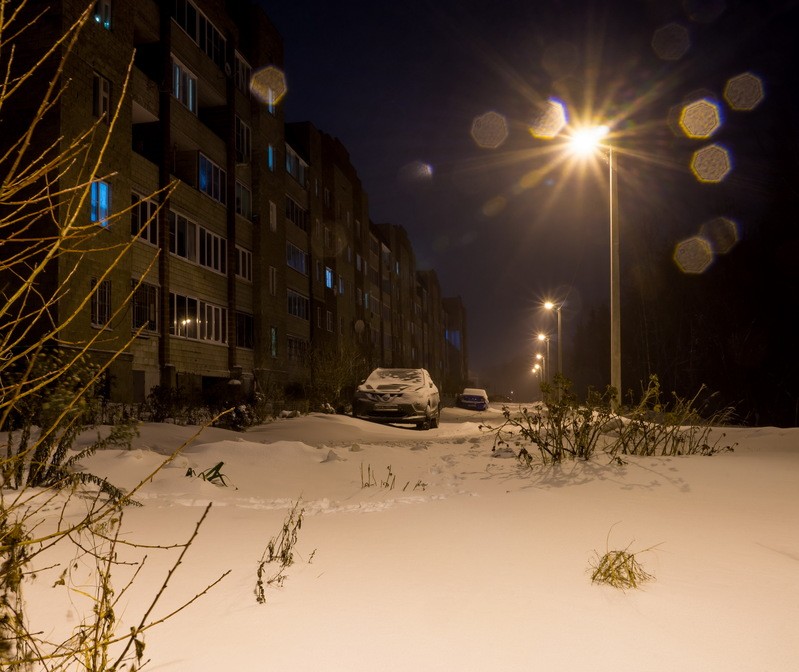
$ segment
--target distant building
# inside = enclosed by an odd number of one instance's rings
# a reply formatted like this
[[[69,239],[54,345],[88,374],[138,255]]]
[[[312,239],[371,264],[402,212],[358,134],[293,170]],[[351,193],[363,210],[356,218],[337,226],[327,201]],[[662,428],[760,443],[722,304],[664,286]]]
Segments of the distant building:
[[[100,334],[94,353],[100,358],[120,348],[125,352],[111,366],[111,398],[141,402],[156,384],[204,391],[233,379],[245,389],[303,390],[315,377],[312,353],[357,346],[372,366],[425,366],[437,381],[464,381],[467,368],[465,314],[459,299],[442,299],[435,271],[417,271],[412,245],[402,226],[371,223],[367,195],[342,143],[306,122],[285,124],[278,90],[261,88],[261,98],[251,94],[251,77],[269,67],[283,69],[283,40],[262,10],[248,3],[195,0],[116,2],[100,0],[67,61],[66,88],[36,140],[43,147],[59,138],[63,148],[95,121],[104,129],[123,95],[119,116],[96,183],[77,216],[102,232],[102,249],[85,257],[59,256],[42,286],[77,285],[79,292],[66,292],[51,313],[65,343],[81,342]],[[32,63],[77,16],[82,4],[64,0],[50,3],[33,43],[20,44],[19,63]],[[4,109],[2,128],[7,142],[28,124],[48,73],[29,83],[31,108]],[[53,188],[67,190],[74,177],[67,171]],[[129,253],[115,260],[132,236],[139,236]],[[84,307],[77,301],[94,287],[96,293]],[[127,91],[124,86],[129,60],[134,59]],[[71,201],[61,208],[61,217],[70,216]]]

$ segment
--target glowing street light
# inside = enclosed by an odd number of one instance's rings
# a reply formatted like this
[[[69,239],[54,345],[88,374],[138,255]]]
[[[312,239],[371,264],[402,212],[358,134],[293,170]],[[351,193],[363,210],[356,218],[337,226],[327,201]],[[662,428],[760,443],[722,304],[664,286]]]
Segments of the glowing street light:
[[[538,361],[535,366],[541,366],[541,376],[542,380],[547,381],[546,359],[543,354],[537,352],[535,356]]]
[[[610,360],[611,364],[610,383],[616,391],[615,404],[619,403],[622,391],[621,384],[620,272],[620,256],[617,177],[616,160],[613,146],[603,141],[610,129],[605,125],[585,129],[575,132],[570,143],[574,153],[585,155],[594,153],[598,150],[607,152],[609,171],[609,209],[610,231],[610,320],[611,324],[610,343],[611,347]]]
[[[551,301],[546,301],[544,304],[544,308],[550,311],[555,310],[557,314],[557,343],[558,341],[557,356],[558,361],[557,368],[557,374],[562,377],[562,356],[563,352],[562,339],[562,326],[561,311],[563,304],[556,304]],[[560,399],[560,384],[558,387],[558,396]]]
[[[546,342],[546,362],[551,362],[550,355],[550,340],[549,336],[543,333],[539,333],[536,338],[541,342]],[[549,382],[550,375],[546,375],[548,376],[544,379]],[[549,370],[547,373],[550,374]]]

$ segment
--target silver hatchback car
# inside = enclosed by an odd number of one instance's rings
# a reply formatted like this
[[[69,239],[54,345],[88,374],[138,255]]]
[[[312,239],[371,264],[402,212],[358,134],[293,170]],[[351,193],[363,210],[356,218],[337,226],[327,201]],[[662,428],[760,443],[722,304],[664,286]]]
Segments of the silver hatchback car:
[[[377,368],[356,389],[353,401],[353,417],[384,423],[404,423],[415,424],[421,429],[435,428],[439,425],[440,407],[440,394],[426,369]]]

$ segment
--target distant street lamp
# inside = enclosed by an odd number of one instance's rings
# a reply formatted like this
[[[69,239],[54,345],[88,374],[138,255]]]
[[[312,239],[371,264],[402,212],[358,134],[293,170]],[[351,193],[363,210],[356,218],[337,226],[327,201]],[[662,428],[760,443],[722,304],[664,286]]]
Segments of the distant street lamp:
[[[542,380],[547,381],[547,368],[546,370],[547,361],[543,354],[539,353],[536,353],[536,358],[538,361],[537,365],[540,364],[541,368],[541,376]]]
[[[620,252],[619,231],[617,174],[615,153],[612,145],[601,142],[610,130],[606,125],[585,129],[574,134],[571,140],[572,150],[579,154],[592,154],[598,149],[606,151],[609,170],[609,209],[610,231],[610,320],[611,324],[610,341],[610,384],[616,390],[615,405],[619,404],[622,398],[621,375],[621,333],[620,310]]]
[[[550,340],[549,336],[543,333],[539,333],[537,336],[538,340],[546,343],[546,362],[551,362],[550,355]],[[548,382],[551,382],[551,371],[547,371],[548,376],[544,379]]]
[[[563,375],[562,370],[562,356],[563,352],[562,339],[562,328],[561,311],[563,304],[556,304],[550,301],[544,302],[544,308],[550,311],[555,310],[557,314],[557,343],[558,341],[557,356],[558,361],[557,368],[557,373],[560,377]]]

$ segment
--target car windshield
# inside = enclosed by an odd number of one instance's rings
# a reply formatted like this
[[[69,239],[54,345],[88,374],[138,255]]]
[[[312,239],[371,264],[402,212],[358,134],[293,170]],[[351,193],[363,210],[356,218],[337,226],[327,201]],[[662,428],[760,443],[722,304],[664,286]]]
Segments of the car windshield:
[[[424,382],[421,370],[417,369],[377,369],[369,375],[364,384],[374,387],[385,385],[404,385],[415,384],[420,385]]]

